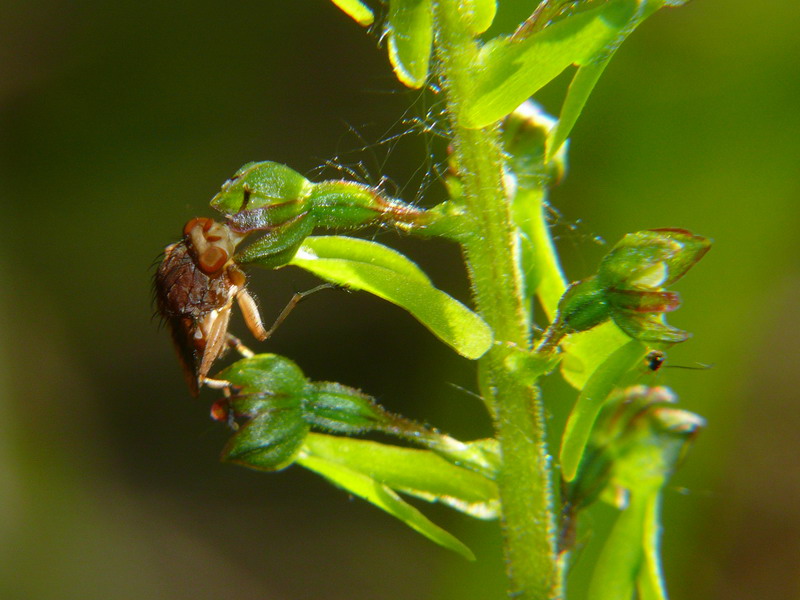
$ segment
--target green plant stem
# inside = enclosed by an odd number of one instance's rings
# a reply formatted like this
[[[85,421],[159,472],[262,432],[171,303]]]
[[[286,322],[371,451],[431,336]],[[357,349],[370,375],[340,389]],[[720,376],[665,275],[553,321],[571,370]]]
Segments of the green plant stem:
[[[556,554],[555,525],[548,456],[546,450],[542,404],[537,387],[525,384],[516,369],[511,355],[520,348],[530,349],[530,321],[524,306],[523,290],[510,207],[503,184],[502,154],[497,128],[467,129],[459,125],[458,114],[462,99],[470,93],[471,77],[477,62],[478,47],[459,16],[457,0],[435,1],[436,44],[453,132],[453,146],[464,188],[465,202],[473,233],[463,243],[474,294],[479,311],[495,332],[495,346],[479,361],[480,390],[492,414],[503,458],[498,484],[502,505],[505,554],[512,597],[524,600],[553,600],[561,597],[561,577]]]

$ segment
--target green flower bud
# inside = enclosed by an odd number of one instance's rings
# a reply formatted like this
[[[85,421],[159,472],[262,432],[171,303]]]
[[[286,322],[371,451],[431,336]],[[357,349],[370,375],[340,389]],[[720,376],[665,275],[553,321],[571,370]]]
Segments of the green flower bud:
[[[553,347],[563,335],[588,330],[610,319],[631,338],[650,343],[675,343],[687,340],[690,334],[670,326],[664,321],[664,314],[680,307],[680,297],[676,292],[664,291],[663,287],[680,279],[710,248],[710,240],[681,229],[655,229],[626,235],[603,259],[596,275],[571,285],[559,302],[558,315],[546,338],[545,348]]]
[[[212,417],[219,421],[226,421],[237,431],[223,450],[223,459],[259,470],[278,470],[293,464],[311,429],[343,435],[378,431],[408,439],[441,452],[445,455],[457,455],[462,461],[472,457],[472,451],[462,444],[429,428],[387,412],[370,397],[356,389],[332,382],[310,382],[294,362],[278,355],[262,354],[240,360],[218,374],[217,378],[232,383],[236,393],[215,403],[212,408]]]
[[[674,407],[675,397],[671,390],[661,387],[634,386],[623,391],[603,409],[594,427],[576,479],[567,486],[566,497],[571,509],[578,510],[589,505],[601,496],[608,502],[622,509],[631,493],[649,493],[662,487],[684,456],[690,444],[706,423],[702,418],[692,413]]]
[[[238,393],[230,398],[215,405],[211,415],[218,419],[227,419],[233,423],[244,422],[222,451],[222,459],[255,469],[271,471],[282,469],[292,464],[300,450],[310,430],[310,425],[303,419],[303,402],[308,395],[313,394],[313,388],[295,363],[283,357],[269,354],[263,354],[238,361],[216,376],[238,387]]]

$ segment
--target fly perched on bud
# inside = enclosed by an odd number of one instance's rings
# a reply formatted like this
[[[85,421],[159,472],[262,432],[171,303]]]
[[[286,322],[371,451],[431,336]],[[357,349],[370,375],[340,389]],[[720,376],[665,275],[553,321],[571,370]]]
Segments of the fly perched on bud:
[[[269,334],[264,328],[254,299],[246,290],[246,275],[233,261],[235,248],[244,236],[234,232],[226,225],[207,218],[194,218],[185,225],[183,240],[166,247],[154,281],[155,296],[159,313],[170,329],[178,357],[192,395],[197,396],[201,384],[213,382],[207,376],[213,363],[232,345],[243,354],[252,355],[235,337],[228,333],[228,325],[234,299],[238,302],[248,327],[256,338],[263,341]]]

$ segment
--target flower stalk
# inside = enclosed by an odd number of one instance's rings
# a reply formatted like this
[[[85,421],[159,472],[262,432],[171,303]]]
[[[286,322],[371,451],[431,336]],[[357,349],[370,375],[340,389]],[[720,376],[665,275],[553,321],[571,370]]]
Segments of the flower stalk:
[[[512,597],[527,600],[560,599],[562,586],[556,552],[555,520],[541,398],[537,387],[524,382],[513,366],[512,354],[516,350],[530,348],[530,321],[524,306],[523,286],[509,200],[504,184],[503,159],[498,128],[468,129],[459,123],[459,112],[462,101],[470,92],[472,72],[479,48],[460,16],[456,0],[440,0],[434,3],[437,38],[435,42],[453,131],[454,158],[462,177],[464,201],[474,234],[466,237],[463,244],[477,308],[495,333],[495,345],[479,362],[480,391],[493,417],[503,460],[498,480],[503,516],[504,548]]]

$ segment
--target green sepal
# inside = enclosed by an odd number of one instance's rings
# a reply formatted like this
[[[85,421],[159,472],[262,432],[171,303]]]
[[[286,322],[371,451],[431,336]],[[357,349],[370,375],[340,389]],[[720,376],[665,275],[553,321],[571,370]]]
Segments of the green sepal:
[[[427,79],[433,39],[433,10],[431,0],[390,0],[386,31],[388,39],[389,58],[398,79],[406,86],[415,89],[421,88]]]
[[[707,238],[692,233],[686,230],[665,228],[642,231],[626,234],[602,260],[598,269],[597,277],[605,287],[620,289],[657,289],[676,282],[707,253],[712,242]]]
[[[242,394],[269,394],[275,396],[284,396],[297,398],[297,408],[303,398],[313,393],[313,389],[302,371],[297,364],[285,357],[273,354],[259,354],[254,356],[241,359],[234,363],[217,374],[216,378],[229,382],[241,390]]]
[[[374,16],[372,11],[365,4],[359,0],[332,0],[332,2],[361,26],[368,26],[372,24],[374,20]]]
[[[459,114],[460,125],[470,128],[481,128],[500,120],[572,64],[588,60],[615,39],[620,29],[628,23],[638,4],[637,0],[616,0],[596,8],[573,14],[520,41],[509,38],[496,38],[482,47],[475,69],[475,91],[465,101]]]
[[[493,340],[491,329],[480,317],[458,301],[434,287],[428,277],[411,261],[398,252],[375,242],[340,236],[308,237],[289,264],[303,268],[330,282],[354,289],[367,291],[393,303],[408,311],[440,339],[466,358],[477,359],[489,349]]]
[[[301,409],[269,409],[247,421],[228,442],[222,451],[222,460],[258,470],[274,471],[286,468],[294,462],[310,430],[309,425],[304,421]]]
[[[212,207],[226,215],[232,215],[240,212],[245,208],[250,211],[278,206],[282,207],[301,206],[302,202],[311,192],[313,184],[299,173],[282,164],[270,161],[248,163],[239,169],[222,187],[220,191],[212,199],[210,203]],[[282,215],[278,215],[273,218],[265,217],[265,224],[278,224],[283,222],[289,217]]]

